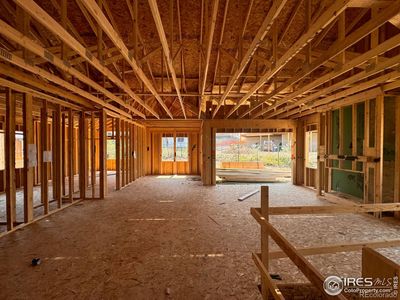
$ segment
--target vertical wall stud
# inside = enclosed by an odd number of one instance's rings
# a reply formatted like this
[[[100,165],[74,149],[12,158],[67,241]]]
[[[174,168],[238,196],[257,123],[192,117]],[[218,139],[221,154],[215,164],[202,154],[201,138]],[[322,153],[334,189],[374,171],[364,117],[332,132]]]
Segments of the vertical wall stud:
[[[48,165],[49,161],[48,142],[48,134],[47,117],[48,119],[47,110],[47,101],[43,100],[42,104],[41,113],[41,124],[40,122],[41,134],[40,133],[41,139],[40,138],[41,147],[41,151],[40,155],[41,159],[41,201],[44,207],[44,214],[48,214],[49,210],[48,187]]]
[[[68,173],[69,179],[68,183],[69,189],[69,202],[73,203],[71,202],[73,201],[74,185],[74,119],[72,109],[69,109],[68,114],[68,147],[69,151],[68,156]]]
[[[103,199],[107,194],[107,116],[105,111],[101,109],[100,113],[99,126],[99,144],[100,166],[100,198]]]
[[[29,94],[24,94],[23,104],[24,140],[24,222],[29,222],[33,220],[33,190],[34,170],[34,166],[31,162],[32,157],[30,157],[30,147],[36,147],[34,144],[34,133],[32,111],[32,96]]]
[[[7,224],[7,229],[9,230],[13,229],[16,218],[15,213],[16,194],[15,171],[15,119],[16,115],[15,100],[14,96],[12,93],[11,89],[6,89],[6,124],[5,145],[6,149],[5,154],[5,175],[8,180],[6,180],[6,202]]]
[[[121,139],[120,124],[120,120],[119,118],[115,118],[116,126],[115,125],[116,133],[116,190],[120,190],[121,186],[121,144],[120,146]]]

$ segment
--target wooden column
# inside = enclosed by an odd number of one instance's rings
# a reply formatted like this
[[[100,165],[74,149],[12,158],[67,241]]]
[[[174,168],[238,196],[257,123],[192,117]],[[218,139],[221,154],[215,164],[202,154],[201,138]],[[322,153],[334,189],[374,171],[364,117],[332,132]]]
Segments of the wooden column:
[[[129,184],[130,182],[130,124],[131,123],[127,122],[125,132],[126,130],[126,178],[126,183]]]
[[[33,192],[34,170],[35,165],[30,159],[29,153],[30,147],[37,147],[34,143],[34,130],[33,126],[32,105],[32,96],[29,94],[23,94],[23,102],[24,142],[24,222],[29,222],[33,220]]]
[[[317,162],[317,170],[316,183],[317,195],[322,195],[323,186],[324,178],[324,156],[326,151],[325,150],[325,113],[318,113],[318,139],[317,143],[318,147]]]
[[[204,185],[211,185],[212,183],[212,133],[212,129],[210,126],[209,122],[205,121],[204,121],[202,129],[203,139],[203,141],[202,145],[203,149],[202,154],[203,152],[202,180]]]
[[[107,194],[107,116],[105,111],[101,109],[100,113],[99,126],[99,141],[100,169],[100,199],[103,199]]]
[[[6,189],[6,202],[7,224],[7,230],[13,229],[16,218],[16,194],[15,171],[15,120],[16,114],[15,99],[12,93],[11,89],[6,88],[6,115],[5,148],[5,167]]]
[[[80,115],[79,126],[79,134],[80,152],[79,156],[80,160],[79,169],[80,193],[80,198],[85,200],[86,196],[87,180],[87,123],[85,119],[85,113],[81,111]]]
[[[396,102],[395,127],[396,136],[395,145],[395,170],[400,170],[400,98],[398,97],[396,98]],[[395,201],[400,202],[400,172],[395,172],[394,194],[395,200]],[[395,212],[395,216],[400,219],[400,212]]]
[[[130,152],[131,158],[131,180],[134,181],[135,179],[135,157],[134,152],[135,154],[135,126],[133,123],[131,126],[131,154]]]
[[[91,127],[90,134],[91,132],[90,141],[90,146],[91,172],[91,181],[92,199],[96,198],[95,197],[95,190],[96,178],[96,174],[95,161],[96,163],[95,156],[96,156],[95,149],[95,116],[93,111],[91,114]]]
[[[40,141],[41,145],[41,151],[40,155],[41,159],[40,164],[41,162],[41,201],[43,204],[44,210],[44,214],[47,214],[49,211],[48,187],[48,163],[49,158],[44,154],[48,152],[48,134],[47,117],[48,119],[47,110],[47,101],[43,100],[42,104],[41,113],[41,121],[40,125],[41,131],[41,137]]]
[[[295,160],[294,169],[295,167],[293,179],[292,177],[293,184],[298,185],[302,185],[304,182],[304,150],[305,134],[304,121],[299,121],[296,128],[295,133],[295,144],[294,148]]]
[[[261,258],[262,262],[267,270],[269,270],[269,237],[268,230],[266,225],[262,223],[261,226]],[[269,186],[261,186],[261,213],[267,222],[269,221]],[[263,299],[268,299],[269,292],[266,281],[267,279],[262,275],[262,293]]]
[[[126,182],[125,184],[125,121],[123,120],[121,120],[121,166],[121,185],[122,187],[125,186]]]
[[[74,119],[72,109],[69,109],[68,114],[68,173],[69,179],[68,183],[69,189],[69,202],[73,203],[74,183],[74,131]]]
[[[134,155],[133,160],[134,168],[133,173],[134,171],[134,179],[135,181],[138,177],[138,167],[137,158],[138,140],[138,128],[135,124],[133,129],[134,135]]]
[[[61,192],[63,198],[66,194],[66,173],[67,157],[66,138],[66,116],[63,112],[62,117],[62,142],[61,140],[62,146],[62,190]]]
[[[62,119],[62,113],[60,105],[56,105],[56,110],[54,111],[53,118],[54,141],[53,142],[54,147],[53,148],[53,180],[55,183],[55,190],[53,191],[54,197],[57,203],[58,208],[60,208],[62,204],[62,145]]]
[[[376,98],[376,140],[375,138],[376,144],[376,157],[380,157],[380,161],[376,164],[375,185],[375,203],[382,203],[383,193],[382,195],[383,177],[383,170],[384,148],[384,97],[385,96],[381,95]],[[382,212],[378,212],[380,213],[375,213],[375,216],[380,217],[382,216]]]
[[[121,186],[121,140],[120,124],[120,120],[119,118],[115,118],[116,126],[115,125],[116,131],[116,190],[120,190]]]

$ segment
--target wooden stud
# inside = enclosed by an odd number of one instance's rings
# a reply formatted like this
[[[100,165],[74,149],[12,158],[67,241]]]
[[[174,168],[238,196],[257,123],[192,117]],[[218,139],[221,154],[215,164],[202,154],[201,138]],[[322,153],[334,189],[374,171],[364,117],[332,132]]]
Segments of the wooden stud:
[[[68,157],[67,155],[68,161],[68,174],[69,180],[68,178],[69,195],[68,193],[69,202],[71,203],[73,202],[74,186],[74,118],[72,109],[69,109],[68,112]]]
[[[121,188],[121,130],[120,128],[121,124],[121,120],[118,118],[114,118],[114,120],[116,124],[115,128],[116,132],[116,179],[116,190],[120,190]]]
[[[62,138],[61,136],[62,150],[62,187],[61,194],[63,198],[66,194],[66,178],[67,158],[67,146],[66,123],[66,118],[67,118],[66,114],[62,113]]]
[[[123,119],[121,122],[121,165],[120,163],[121,169],[121,186],[123,187],[126,185],[125,180],[125,171],[126,173],[125,166],[125,142],[126,144],[125,137],[125,122]]]
[[[7,225],[7,230],[12,230],[16,221],[16,193],[15,170],[15,127],[16,109],[15,96],[13,94],[11,89],[6,89],[6,113],[5,148],[5,168],[6,188],[6,203]]]
[[[86,199],[87,177],[87,162],[88,162],[87,158],[88,154],[87,143],[87,122],[85,118],[85,113],[81,111],[79,121],[79,181],[80,199]]]
[[[269,234],[267,226],[261,224],[261,260],[266,269],[269,270]],[[261,215],[268,223],[269,219],[269,186],[261,186]],[[268,299],[269,294],[265,276],[262,276],[262,293],[263,299]]]
[[[62,116],[61,105],[57,105],[53,115],[54,144],[53,153],[53,177],[52,179],[55,183],[55,189],[52,193],[56,195],[54,198],[57,202],[58,209],[62,206],[62,178],[63,180],[62,171],[62,142],[63,144],[62,137],[62,121],[61,123]]]
[[[90,134],[91,132],[90,141],[90,153],[91,179],[91,183],[92,199],[95,199],[95,195],[96,175],[96,156],[95,137],[95,133],[96,129],[95,122],[95,116],[93,111],[91,114],[91,118],[90,125],[91,123]]]
[[[40,152],[41,162],[41,201],[43,205],[44,209],[44,214],[48,214],[49,210],[48,187],[48,168],[50,152],[48,150],[48,125],[47,127],[48,122],[47,101],[43,99],[42,104],[41,113],[40,132],[41,154]]]
[[[27,94],[23,94],[23,116],[24,152],[24,222],[27,223],[33,220],[33,192],[34,170],[35,164],[33,164],[33,158],[34,152],[30,153],[31,148],[36,147],[34,140],[34,130],[33,126],[32,105],[33,100],[31,95]]]
[[[100,171],[100,199],[103,199],[107,194],[108,189],[107,182],[107,115],[105,111],[101,109],[100,113],[99,126],[99,143],[100,167],[99,165]]]
[[[235,72],[230,78],[227,86],[223,95],[220,99],[216,108],[213,113],[212,117],[214,118],[226,98],[240,76],[243,72],[258,48],[270,29],[272,25],[280,13],[287,1],[287,0],[281,1],[274,1],[268,13],[259,29],[250,46],[247,50],[240,62],[239,66]]]

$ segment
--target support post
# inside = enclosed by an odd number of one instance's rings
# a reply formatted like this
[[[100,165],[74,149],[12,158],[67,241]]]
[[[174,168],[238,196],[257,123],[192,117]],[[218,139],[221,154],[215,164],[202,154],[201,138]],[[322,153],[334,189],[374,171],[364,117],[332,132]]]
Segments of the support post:
[[[54,138],[53,161],[53,167],[54,165],[53,174],[53,181],[55,181],[55,199],[57,203],[58,208],[61,208],[62,204],[62,181],[63,177],[62,168],[62,126],[62,118],[61,105],[58,104],[55,111],[53,115],[53,125],[54,123],[53,130],[55,131]]]
[[[101,109],[100,113],[99,126],[99,144],[100,166],[100,199],[103,199],[107,194],[107,116],[105,111]]]
[[[135,137],[135,126],[133,123],[131,126],[131,154],[130,152],[131,160],[131,180],[134,181],[135,179]]]
[[[91,123],[90,134],[91,132],[90,141],[90,155],[91,177],[91,181],[92,199],[96,198],[95,197],[95,193],[96,175],[96,169],[95,164],[96,160],[95,158],[96,154],[95,147],[95,116],[93,111],[91,114]]]
[[[68,147],[69,151],[68,158],[68,173],[69,179],[68,183],[69,189],[69,202],[71,203],[73,202],[74,184],[74,133],[74,119],[72,109],[69,109],[68,114]]]
[[[119,118],[115,118],[116,126],[115,125],[116,129],[116,190],[120,190],[121,186],[121,160],[121,154],[120,141],[121,137],[120,126],[120,120]]]
[[[122,187],[125,186],[125,164],[125,121],[123,120],[121,120],[121,165],[120,163],[121,171],[121,183]]]
[[[85,113],[81,111],[80,118],[79,130],[80,148],[80,156],[79,154],[80,160],[79,177],[80,185],[80,199],[86,199],[87,177],[87,127],[87,123],[85,119]]]
[[[29,153],[30,147],[37,147],[34,143],[34,133],[32,111],[32,95],[24,93],[23,96],[23,117],[24,127],[23,125],[24,133],[24,222],[27,223],[33,220],[33,191],[34,169],[35,165],[31,163]]]
[[[47,154],[48,152],[48,134],[47,117],[48,119],[47,110],[47,101],[43,100],[42,104],[41,113],[41,121],[40,125],[41,131],[41,140],[40,138],[41,146],[41,154],[40,152],[41,160],[41,201],[43,205],[44,209],[44,214],[48,214],[49,210],[48,187],[48,162],[49,158]]]
[[[269,235],[267,227],[265,224],[261,224],[261,259],[263,264],[268,272],[269,268]],[[261,186],[261,213],[267,223],[269,220],[269,186]],[[261,282],[262,290],[262,295],[263,299],[268,299],[269,292],[268,289],[265,276],[262,276],[262,284]]]
[[[66,163],[67,163],[66,159],[67,155],[66,140],[66,116],[64,113],[61,115],[62,119],[62,143],[61,141],[62,147],[62,166],[61,164],[62,170],[62,187],[61,194],[63,198],[66,194]]]
[[[129,184],[130,182],[130,123],[128,122],[126,122],[126,129],[125,127],[126,135],[126,184]]]
[[[15,120],[16,114],[15,99],[11,89],[6,89],[6,116],[5,151],[5,175],[7,179],[6,182],[6,202],[7,224],[7,230],[13,229],[16,218],[16,194],[15,171]]]

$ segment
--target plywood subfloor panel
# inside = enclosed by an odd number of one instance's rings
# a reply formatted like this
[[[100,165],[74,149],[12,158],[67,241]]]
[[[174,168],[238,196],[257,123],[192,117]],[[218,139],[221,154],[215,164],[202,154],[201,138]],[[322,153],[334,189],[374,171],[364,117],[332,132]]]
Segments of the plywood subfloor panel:
[[[260,186],[254,184],[242,185],[220,185],[212,187],[205,187],[191,177],[179,176],[154,176],[140,179],[121,191],[110,193],[106,200],[84,202],[4,237],[0,241],[0,298],[16,299],[31,298],[48,298],[71,299],[76,298],[111,299],[261,299],[257,287],[259,276],[251,257],[251,252],[259,250],[259,226],[249,214],[250,207],[259,205],[259,194],[239,203],[236,198]],[[354,225],[360,227],[354,234],[342,226],[337,226],[338,221],[333,218],[327,218],[273,217],[272,220],[295,245],[311,245],[323,243],[369,239],[369,235],[363,235],[361,229],[374,228],[371,238],[399,237],[399,223],[387,223],[359,215],[355,216],[345,215],[347,226]],[[271,205],[316,205],[324,203],[317,199],[313,191],[286,183],[271,184]],[[326,259],[314,257],[313,261],[326,275],[333,270],[340,272],[359,268],[358,257],[342,261],[342,255],[333,255]],[[293,281],[291,277],[297,278],[294,268],[283,259],[272,263],[272,269],[286,280]],[[30,267],[32,257],[41,257],[42,265],[35,267]],[[341,264],[338,268],[332,266]]]

